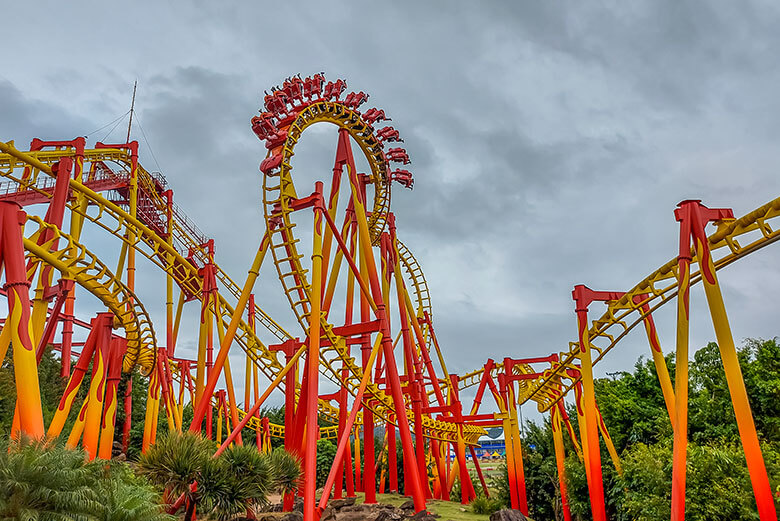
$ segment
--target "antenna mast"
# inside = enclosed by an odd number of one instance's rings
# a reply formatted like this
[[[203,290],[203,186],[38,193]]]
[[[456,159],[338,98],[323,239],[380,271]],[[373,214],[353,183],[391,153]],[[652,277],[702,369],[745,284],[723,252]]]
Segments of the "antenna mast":
[[[133,117],[135,98],[136,96],[137,80],[135,80],[134,85],[132,99],[131,104],[130,115],[127,132],[126,143],[130,143],[130,136],[131,128]]]

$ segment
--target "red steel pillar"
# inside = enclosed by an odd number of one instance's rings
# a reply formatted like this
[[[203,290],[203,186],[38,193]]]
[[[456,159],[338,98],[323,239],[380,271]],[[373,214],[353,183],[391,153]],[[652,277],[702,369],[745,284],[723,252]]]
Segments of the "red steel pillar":
[[[129,441],[132,419],[132,391],[133,377],[131,372],[128,376],[127,381],[124,398],[124,419],[122,439],[122,450],[126,455],[129,447]]]
[[[311,307],[310,311],[307,360],[308,364],[308,395],[307,399],[306,448],[304,455],[304,521],[316,521],[315,515],[316,469],[316,443],[319,430],[317,419],[318,393],[319,358],[321,327],[321,298],[322,288],[320,282],[322,275],[322,221],[325,210],[320,196],[314,207],[314,232],[312,256],[312,278],[310,303]],[[318,181],[315,185],[315,193],[322,195],[322,183]]]
[[[35,349],[31,336],[31,323],[29,289],[30,284],[26,277],[22,228],[26,220],[26,215],[16,203],[0,202],[0,263],[5,267],[7,296],[9,309],[4,328],[10,328],[17,396],[17,407],[21,434],[35,438],[41,438],[44,434],[43,419]]]

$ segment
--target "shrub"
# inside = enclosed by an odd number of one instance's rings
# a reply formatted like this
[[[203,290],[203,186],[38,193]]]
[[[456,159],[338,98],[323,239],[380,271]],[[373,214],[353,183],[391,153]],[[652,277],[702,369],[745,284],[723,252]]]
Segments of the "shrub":
[[[484,496],[478,496],[471,504],[472,511],[476,514],[485,515],[489,515],[505,507],[504,506],[499,498],[488,498]]]

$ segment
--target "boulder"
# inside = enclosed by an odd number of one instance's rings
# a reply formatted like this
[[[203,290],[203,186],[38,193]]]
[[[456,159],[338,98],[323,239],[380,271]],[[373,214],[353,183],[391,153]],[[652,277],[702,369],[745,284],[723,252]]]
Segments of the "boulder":
[[[385,508],[380,511],[374,521],[400,521],[406,517],[403,513],[397,512],[392,508]]]
[[[412,499],[407,500],[407,501],[400,505],[400,509],[414,512],[415,509],[414,502]]]
[[[529,519],[518,510],[508,509],[502,509],[490,515],[489,521],[529,521]]]
[[[347,506],[354,506],[356,499],[356,497],[352,497],[350,498],[336,499],[328,501],[328,506],[329,506],[336,510],[339,510]]]
[[[338,513],[337,516],[338,521],[362,521],[373,520],[375,515],[373,512],[364,510],[365,511],[343,511]]]
[[[354,504],[342,507],[339,512],[369,512],[377,509],[379,505],[375,504],[367,504],[364,503],[360,504]]]
[[[280,518],[279,517],[279,521],[303,521],[303,516],[302,512],[294,511],[286,514]]]
[[[422,510],[409,517],[409,520],[416,521],[436,521],[439,516],[433,514],[424,510]]]
[[[336,516],[334,508],[332,506],[328,505],[322,512],[320,516],[320,521],[336,521]]]

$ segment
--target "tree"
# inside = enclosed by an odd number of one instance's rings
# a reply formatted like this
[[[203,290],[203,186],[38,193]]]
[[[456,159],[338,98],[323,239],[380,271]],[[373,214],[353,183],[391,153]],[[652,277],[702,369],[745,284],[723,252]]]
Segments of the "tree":
[[[292,454],[281,448],[275,448],[270,456],[270,463],[273,473],[274,489],[281,494],[291,492],[297,489],[300,483],[301,474],[302,475],[300,463]]]
[[[190,432],[178,433],[172,432],[158,438],[156,443],[140,458],[137,469],[140,474],[145,476],[153,483],[163,488],[165,499],[175,499],[184,494],[186,507],[185,520],[191,520],[193,512],[201,497],[200,491],[191,489],[191,485],[197,481],[201,487],[206,483],[202,478],[204,470],[215,450],[214,444]]]
[[[324,486],[330,471],[334,464],[337,447],[330,441],[326,439],[317,440],[317,456],[316,467],[317,471],[316,480],[316,486],[320,487]]]
[[[159,502],[160,497],[145,479],[134,474],[127,464],[114,462],[104,468],[104,477],[99,480],[95,489],[96,495],[99,499],[94,517],[98,521],[175,521],[174,517],[164,513],[163,509]]]
[[[250,509],[253,505],[266,503],[268,493],[273,486],[273,470],[268,455],[260,453],[253,445],[233,445],[217,458],[210,458],[204,468],[202,476],[201,498],[207,512],[214,512],[217,520],[226,520]]]
[[[759,519],[741,446],[730,444],[711,446],[690,443],[688,453],[689,462],[686,489],[686,519],[691,521],[740,520]],[[628,517],[637,521],[646,521],[668,518],[670,514],[671,492],[671,444],[665,443],[651,446],[640,444],[633,448],[624,459],[625,472],[623,482],[626,489],[623,508]],[[778,464],[778,454],[774,446],[765,444],[763,448],[770,480],[776,485],[780,476]]]
[[[173,432],[161,437],[139,460],[138,471],[164,490],[164,497],[172,502],[184,494],[186,507],[185,520],[191,519],[196,506],[199,514],[212,514],[217,520],[229,519],[267,501],[267,494],[274,489],[285,491],[295,488],[300,477],[300,467],[293,457],[280,448],[270,455],[260,452],[252,444],[231,446],[218,457],[213,457],[217,447],[211,442],[191,432],[179,433]]]
[[[0,519],[78,520],[89,521],[166,521],[174,519],[162,512],[157,495],[143,478],[134,475],[126,463],[101,461],[87,462],[84,451],[68,449],[50,441],[23,440],[18,442],[3,441],[0,445]]]
[[[0,447],[0,519],[16,519],[89,520],[98,506],[93,488],[97,480],[93,464],[85,464],[85,454],[81,451],[69,450],[46,441],[25,440],[9,443],[6,439]]]

